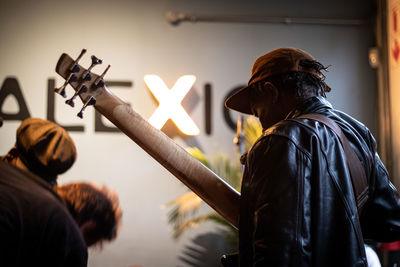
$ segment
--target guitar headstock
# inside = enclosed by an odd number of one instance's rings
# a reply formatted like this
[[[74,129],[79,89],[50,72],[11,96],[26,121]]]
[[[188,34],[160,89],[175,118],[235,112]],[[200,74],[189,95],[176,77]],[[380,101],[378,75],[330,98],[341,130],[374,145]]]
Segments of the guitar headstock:
[[[79,95],[84,104],[81,110],[77,115],[81,118],[83,118],[83,112],[86,107],[90,105],[94,105],[96,102],[96,97],[100,95],[105,89],[104,77],[111,65],[108,65],[101,75],[98,75],[92,72],[92,68],[102,63],[102,60],[94,56],[91,57],[92,63],[89,68],[86,69],[79,64],[80,60],[86,52],[84,48],[75,61],[67,54],[62,54],[58,61],[56,68],[56,72],[66,80],[61,87],[53,89],[55,92],[61,95],[65,98],[67,97],[65,91],[67,85],[70,85],[75,91],[74,95],[65,102],[73,107],[75,98]]]

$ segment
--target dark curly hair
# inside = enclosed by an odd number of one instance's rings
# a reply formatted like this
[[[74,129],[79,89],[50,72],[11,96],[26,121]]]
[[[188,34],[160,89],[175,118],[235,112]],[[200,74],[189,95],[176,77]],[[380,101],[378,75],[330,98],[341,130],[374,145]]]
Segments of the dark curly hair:
[[[326,86],[325,82],[325,76],[321,71],[328,71],[329,66],[325,67],[320,63],[314,60],[304,59],[300,61],[299,65],[307,69],[313,70],[317,75],[312,74],[308,72],[300,72],[294,71],[276,75],[269,77],[266,79],[259,82],[258,90],[256,90],[259,94],[262,93],[262,84],[267,81],[271,82],[273,84],[278,88],[283,91],[288,93],[292,93],[299,99],[304,99],[313,96],[321,96],[326,97],[325,92],[329,92],[330,88]]]
[[[328,67],[323,66],[322,64],[317,61],[313,60],[304,59],[300,61],[299,65],[307,69],[314,70],[318,75],[314,75],[308,72],[291,72],[275,76],[277,77],[272,77],[272,83],[286,91],[295,93],[296,97],[301,99],[316,95],[326,97],[325,92],[330,91],[330,88],[326,86],[325,81],[324,83],[325,77],[321,70],[327,71]]]
[[[65,202],[68,209],[79,226],[89,221],[93,221],[95,225],[94,229],[88,233],[85,233],[90,240],[96,240],[96,245],[101,246],[103,241],[106,240],[110,241],[116,238],[122,215],[122,211],[119,207],[119,202],[116,193],[104,186],[100,187],[96,185],[82,182],[80,183],[73,183],[56,186],[55,190]]]

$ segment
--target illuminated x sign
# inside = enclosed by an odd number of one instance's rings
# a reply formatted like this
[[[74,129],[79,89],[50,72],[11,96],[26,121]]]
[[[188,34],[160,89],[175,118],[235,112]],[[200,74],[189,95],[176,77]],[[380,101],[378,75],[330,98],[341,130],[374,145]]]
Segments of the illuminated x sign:
[[[168,88],[160,77],[156,75],[145,75],[144,80],[146,84],[159,103],[158,107],[149,119],[149,123],[158,129],[161,129],[168,119],[171,119],[182,132],[187,135],[198,135],[200,131],[199,129],[181,105],[182,100],[192,87],[196,79],[195,75],[186,75],[179,78],[171,90]]]

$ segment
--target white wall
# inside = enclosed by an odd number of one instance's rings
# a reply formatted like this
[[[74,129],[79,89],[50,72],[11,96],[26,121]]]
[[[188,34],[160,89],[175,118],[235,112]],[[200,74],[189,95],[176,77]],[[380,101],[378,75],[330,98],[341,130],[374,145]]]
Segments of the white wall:
[[[112,88],[116,95],[132,104],[133,108],[145,118],[150,116],[157,106],[143,82],[144,74],[159,74],[170,87],[183,74],[193,74],[197,76],[197,81],[193,89],[200,99],[190,114],[202,133],[194,139],[209,155],[221,151],[232,155],[234,150],[232,143],[234,133],[228,129],[222,115],[222,103],[228,91],[247,82],[253,61],[270,50],[283,46],[293,46],[307,50],[325,65],[332,65],[326,81],[334,89],[327,97],[334,105],[362,121],[373,130],[375,129],[375,74],[368,64],[367,50],[374,43],[371,29],[367,26],[337,26],[213,23],[183,23],[178,26],[172,26],[164,19],[164,13],[169,10],[206,14],[256,14],[323,17],[354,17],[366,15],[357,8],[357,4],[323,3],[319,1],[307,1],[301,6],[294,1],[290,5],[292,9],[287,9],[288,1],[277,4],[254,1],[250,7],[247,1],[137,1],[120,0],[108,1],[83,1],[23,0],[19,1],[2,1],[0,11],[0,82],[11,76],[17,78],[32,117],[46,117],[47,79],[54,78],[59,86],[64,82],[53,72],[59,56],[65,52],[76,58],[82,48],[104,60],[103,65],[113,64],[106,78],[113,80],[133,80],[133,87],[128,90],[121,88]],[[118,192],[124,213],[122,230],[117,240],[104,248],[102,252],[90,251],[90,266],[186,266],[178,258],[184,246],[197,234],[214,230],[214,225],[206,224],[187,234],[180,241],[174,241],[165,218],[166,212],[160,206],[187,191],[184,186],[124,135],[119,133],[94,133],[94,112],[88,107],[83,121],[76,117],[77,110],[64,105],[62,97],[57,97],[55,119],[63,125],[85,125],[84,133],[71,132],[79,152],[78,160],[71,170],[60,177],[61,183],[76,180],[88,180],[107,185]],[[210,82],[213,87],[213,134],[208,136],[204,132],[204,102],[203,85]],[[15,131],[20,121],[6,121],[0,131],[0,154],[5,154],[15,141]],[[15,101],[9,98],[3,107],[3,111],[18,112]],[[177,138],[177,142],[185,146],[191,141]],[[88,67],[90,56],[86,56],[81,62]],[[93,69],[99,73],[103,70],[103,66]]]

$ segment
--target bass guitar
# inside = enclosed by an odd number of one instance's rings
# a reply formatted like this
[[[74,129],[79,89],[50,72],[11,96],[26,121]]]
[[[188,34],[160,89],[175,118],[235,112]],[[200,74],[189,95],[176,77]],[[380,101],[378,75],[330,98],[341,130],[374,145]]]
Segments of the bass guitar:
[[[65,53],[61,55],[56,66],[56,71],[66,82],[60,87],[54,90],[66,98],[66,88],[69,84],[75,91],[74,95],[65,102],[74,107],[76,97],[79,96],[83,103],[83,107],[77,115],[82,118],[84,110],[88,106],[92,106],[156,160],[230,223],[237,228],[238,226],[240,194],[222,179],[192,156],[184,149],[162,132],[154,127],[144,119],[127,104],[111,92],[105,85],[104,77],[110,67],[110,64],[100,76],[91,71],[94,66],[101,63],[103,61],[92,55],[92,63],[90,67],[86,69],[79,64],[79,61],[85,53],[86,49],[83,49],[80,55],[75,60]]]

